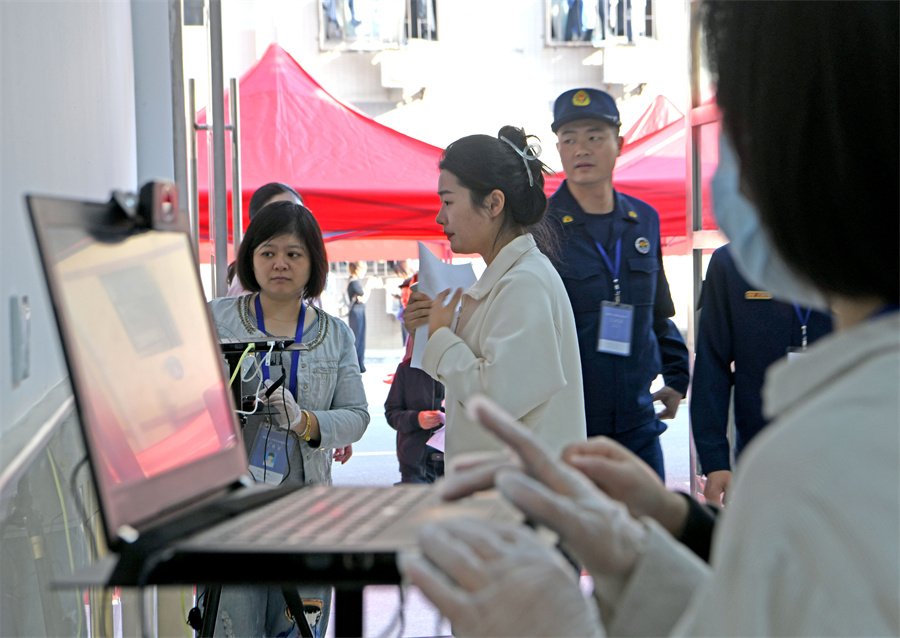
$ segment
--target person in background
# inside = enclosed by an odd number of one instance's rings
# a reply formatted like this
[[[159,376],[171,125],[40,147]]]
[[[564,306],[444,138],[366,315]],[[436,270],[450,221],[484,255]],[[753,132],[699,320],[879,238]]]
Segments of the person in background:
[[[271,182],[259,187],[254,193],[250,200],[248,207],[248,215],[250,222],[262,208],[268,204],[278,201],[291,201],[297,204],[303,205],[303,201],[298,192],[289,185],[278,182]],[[235,278],[236,272],[235,261],[228,265],[227,276],[227,282],[229,286],[226,296],[231,297],[239,296],[248,293],[241,285],[239,278]]]
[[[397,454],[402,483],[432,483],[444,474],[443,453],[429,446],[428,441],[445,422],[445,415],[443,409],[444,387],[422,370],[410,367],[413,341],[412,336],[407,343],[406,352],[393,377],[390,390],[384,405],[386,421],[397,432],[396,441]]]
[[[271,182],[259,187],[254,193],[250,200],[248,207],[248,216],[251,222],[258,212],[269,204],[280,201],[288,201],[303,206],[303,200],[299,193],[289,185],[278,182]],[[236,262],[232,262],[228,268],[228,280],[229,288],[225,297],[236,297],[249,293],[241,284],[240,278],[236,276]],[[352,445],[349,445],[336,449],[333,457],[335,461],[344,464],[351,458],[353,452]],[[317,298],[310,301],[315,305],[320,306]]]
[[[555,102],[552,129],[558,137],[557,145],[566,178],[550,199],[548,215],[560,228],[561,258],[556,264],[573,307],[577,329],[583,379],[588,437],[602,434],[616,439],[644,459],[664,479],[664,462],[659,437],[667,428],[662,420],[674,418],[689,385],[688,351],[671,317],[676,313],[663,266],[658,214],[650,205],[613,189],[612,174],[623,144],[619,111],[613,98],[605,92],[590,88],[567,90]],[[651,395],[650,386],[661,372],[666,386]],[[653,402],[660,401],[665,407],[657,414]]]
[[[369,278],[363,286],[361,278],[365,276],[367,269],[366,262],[349,262],[348,267],[350,275],[347,289],[347,293],[350,304],[350,310],[347,318],[350,328],[354,335],[355,344],[360,372],[365,373],[366,322],[365,305],[376,282],[375,278]]]
[[[731,487],[731,448],[727,436],[729,409],[733,389],[735,433],[734,458],[738,458],[747,444],[767,424],[762,412],[762,389],[766,370],[776,361],[794,352],[801,352],[832,330],[831,316],[797,304],[778,301],[767,291],[757,290],[739,274],[727,245],[715,250],[710,259],[701,293],[695,362],[692,379],[690,409],[691,427],[702,470],[706,477],[704,496],[708,503],[722,505]]]
[[[768,369],[763,395],[764,415],[772,420],[744,451],[728,504],[715,527],[710,565],[703,564],[651,518],[633,519],[631,507],[613,500],[588,477],[613,476],[620,466],[616,458],[592,453],[602,437],[571,447],[560,460],[552,458],[530,432],[483,402],[472,406],[481,422],[516,451],[521,467],[471,469],[468,488],[482,480],[494,484],[534,522],[556,531],[563,547],[581,562],[593,578],[595,606],[583,596],[575,578],[563,579],[559,556],[527,529],[470,522],[460,536],[452,525],[425,525],[418,534],[423,556],[403,559],[402,570],[451,620],[458,635],[631,635],[718,636],[722,635],[853,636],[900,635],[900,290],[900,182],[900,2],[763,2],[706,0],[699,9],[722,118],[718,168],[712,182],[714,210],[719,227],[732,242],[729,251],[745,279],[774,297],[832,311],[836,330],[816,343],[802,356],[777,362]],[[653,504],[660,490],[638,495],[625,474],[612,485],[632,503]],[[688,500],[673,495],[663,501],[675,503],[674,524],[688,523]],[[867,87],[866,100],[848,94],[848,85]],[[864,219],[847,211],[865,211]]]
[[[446,386],[446,458],[449,472],[453,471],[453,458],[465,452],[502,450],[502,446],[465,413],[465,404],[473,393],[489,393],[537,433],[545,445],[558,452],[568,443],[585,439],[583,400],[574,318],[561,280],[547,257],[541,252],[531,232],[542,220],[548,203],[543,188],[545,167],[522,129],[505,125],[496,137],[472,134],[449,145],[442,154],[438,184],[441,206],[437,219],[456,254],[480,254],[487,266],[480,279],[466,291],[443,291],[432,300],[422,292],[412,292],[404,317],[411,335],[417,326],[428,324],[429,338],[423,354],[422,369]],[[463,301],[457,320],[456,307]]]
[[[384,286],[389,295],[386,301],[390,302],[388,309],[388,314],[392,315],[400,322],[401,334],[401,346],[406,346],[408,334],[403,323],[403,313],[406,301],[403,297],[409,297],[405,292],[409,285],[413,274],[408,262],[408,260],[388,261],[388,267],[390,271],[390,276],[384,280]]]
[[[295,202],[279,201],[264,207],[249,224],[237,258],[237,275],[249,294],[212,300],[209,305],[219,337],[267,339],[284,336],[307,347],[283,353],[281,367],[287,378],[265,402],[264,409],[273,411],[282,429],[272,431],[292,440],[288,469],[281,482],[305,485],[331,485],[332,460],[341,461],[345,448],[362,437],[370,420],[352,335],[345,323],[309,303],[323,291],[329,266],[320,227],[309,210]],[[291,630],[292,622],[286,615],[281,587],[224,587],[216,627],[216,635],[276,637]],[[311,624],[319,636],[324,636],[330,610],[331,587],[305,586],[299,589],[305,604],[319,609],[318,621]],[[255,374],[268,384],[278,378],[262,360]],[[248,445],[255,443],[263,429],[257,422],[254,433],[249,422],[243,434]]]

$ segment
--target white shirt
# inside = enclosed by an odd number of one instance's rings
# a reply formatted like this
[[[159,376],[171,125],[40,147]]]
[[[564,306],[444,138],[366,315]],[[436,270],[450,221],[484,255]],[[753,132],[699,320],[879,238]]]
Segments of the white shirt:
[[[741,635],[851,635],[855,636],[900,635],[900,314],[890,313],[821,339],[803,357],[771,366],[764,391],[765,412],[775,421],[749,444],[737,474],[730,504],[721,514],[715,530],[710,571],[700,567],[690,556],[676,555],[672,538],[655,534],[608,622],[610,634]]]
[[[447,328],[440,328],[430,337],[423,354],[423,369],[446,386],[446,451],[448,463],[459,453],[504,449],[500,442],[467,416],[464,405],[467,398],[478,392],[489,396],[537,434],[550,450],[558,452],[569,443],[586,439],[586,429],[580,360],[573,312],[562,281],[550,262],[538,249],[531,235],[523,235],[504,246],[476,283],[471,286],[464,297],[465,318],[459,336]]]

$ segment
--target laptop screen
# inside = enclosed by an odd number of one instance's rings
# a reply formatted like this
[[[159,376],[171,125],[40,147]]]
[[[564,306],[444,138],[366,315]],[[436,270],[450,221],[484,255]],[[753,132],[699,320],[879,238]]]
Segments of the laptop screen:
[[[247,469],[247,461],[227,389],[221,356],[186,233],[139,229],[122,214],[113,214],[108,205],[29,196],[28,202],[56,315],[103,514],[108,543],[117,546],[120,527],[127,524],[139,530],[161,516],[233,484]]]

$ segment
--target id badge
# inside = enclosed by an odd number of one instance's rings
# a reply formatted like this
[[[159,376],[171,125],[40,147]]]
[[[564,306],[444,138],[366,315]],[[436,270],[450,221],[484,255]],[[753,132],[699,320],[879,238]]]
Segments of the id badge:
[[[295,441],[286,430],[272,427],[267,424],[259,427],[255,443],[250,458],[249,469],[252,476],[259,482],[277,485],[281,483],[288,468],[288,458],[292,451]]]
[[[787,355],[788,361],[794,361],[805,356],[808,349],[799,347],[789,347],[787,350]]]
[[[627,304],[618,304],[603,300],[600,311],[600,322],[597,351],[622,356],[629,356],[631,351],[632,331],[634,311],[634,306]]]

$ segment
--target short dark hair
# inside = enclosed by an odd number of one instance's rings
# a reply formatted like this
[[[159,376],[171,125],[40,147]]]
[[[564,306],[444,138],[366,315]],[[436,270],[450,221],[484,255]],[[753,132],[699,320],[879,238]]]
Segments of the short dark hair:
[[[723,114],[723,125],[741,161],[741,176],[780,255],[799,273],[804,274],[825,291],[849,297],[874,296],[895,304],[900,296],[900,238],[898,173],[900,165],[898,96],[900,92],[900,52],[898,48],[898,2],[763,2],[724,0],[706,0],[702,8],[708,60],[717,81],[717,103]]]
[[[262,244],[275,237],[286,235],[296,235],[303,243],[310,259],[310,276],[303,292],[305,298],[312,299],[319,297],[325,289],[328,266],[327,255],[320,227],[311,212],[304,206],[287,201],[279,201],[265,206],[250,222],[239,249],[237,260],[237,273],[242,286],[248,291],[259,292],[260,288],[253,269],[253,256],[256,249]]]
[[[251,198],[248,207],[248,216],[251,221],[256,215],[272,197],[285,193],[288,193],[294,196],[299,204],[303,205],[303,200],[299,193],[293,188],[286,184],[278,182],[271,182],[259,187],[254,193]]]

